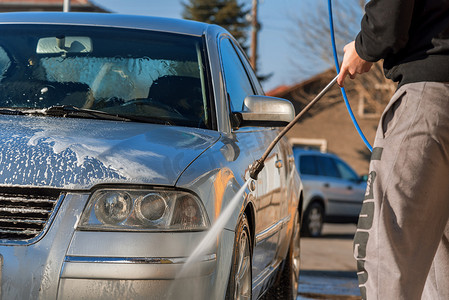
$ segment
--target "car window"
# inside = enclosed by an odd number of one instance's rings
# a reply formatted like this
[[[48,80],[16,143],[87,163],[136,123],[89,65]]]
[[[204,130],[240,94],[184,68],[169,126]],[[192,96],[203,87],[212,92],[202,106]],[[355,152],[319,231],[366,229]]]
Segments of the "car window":
[[[304,175],[319,175],[317,166],[316,157],[313,155],[302,155],[299,162],[300,168],[300,173]]]
[[[337,160],[336,161],[336,165],[342,178],[348,180],[353,181],[357,181],[359,177],[351,168],[341,161]]]
[[[246,55],[243,53],[239,47],[235,47],[235,48],[239,55],[241,60],[245,66],[250,78],[251,78],[252,82],[254,87],[257,92],[257,94],[264,95],[264,92],[262,87],[255,73],[248,60]]]
[[[229,98],[232,112],[243,111],[243,103],[246,96],[255,94],[245,69],[241,61],[229,39],[221,39],[220,48],[222,61],[226,87]]]
[[[2,27],[0,34],[0,107],[13,108],[46,108],[57,105],[68,105],[120,115],[161,119],[175,125],[210,128],[210,107],[207,97],[204,68],[204,54],[202,38],[198,37],[150,31],[99,27],[50,25],[9,25]]]
[[[339,172],[336,166],[335,161],[331,158],[323,156],[318,156],[317,158],[318,162],[318,166],[320,174],[321,175],[325,176],[338,178],[341,177]]]

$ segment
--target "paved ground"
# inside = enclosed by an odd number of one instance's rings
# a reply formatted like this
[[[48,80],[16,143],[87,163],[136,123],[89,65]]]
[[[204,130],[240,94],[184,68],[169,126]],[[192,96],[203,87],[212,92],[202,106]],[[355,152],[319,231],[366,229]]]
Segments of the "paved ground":
[[[360,299],[360,293],[358,287],[356,272],[356,265],[352,253],[352,242],[356,227],[351,224],[325,224],[322,237],[318,238],[301,238],[301,268],[298,300],[307,299],[325,299],[346,300]]]

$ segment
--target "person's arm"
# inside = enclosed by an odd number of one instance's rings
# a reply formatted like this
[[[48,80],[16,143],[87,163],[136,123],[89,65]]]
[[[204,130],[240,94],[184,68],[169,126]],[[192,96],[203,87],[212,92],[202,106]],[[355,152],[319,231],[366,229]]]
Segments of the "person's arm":
[[[355,40],[356,51],[361,58],[367,61],[374,62],[379,60],[391,53],[396,53],[404,47],[407,43],[415,2],[414,0],[371,0],[366,6],[365,14],[361,22],[361,30]]]
[[[361,30],[354,41],[344,47],[345,52],[339,77],[337,83],[342,87],[345,78],[348,74],[352,78],[359,74],[369,71],[371,67],[372,63],[384,58],[389,54],[396,53],[406,45],[408,40],[408,34],[412,18],[415,0],[371,0],[366,6],[366,11],[361,23]]]
[[[355,43],[354,41],[344,46],[344,55],[338,79],[337,80],[338,85],[342,87],[344,86],[344,81],[347,75],[349,75],[351,79],[355,78],[356,74],[361,74],[367,72],[371,69],[373,63],[365,60],[360,57],[357,53],[355,47]]]

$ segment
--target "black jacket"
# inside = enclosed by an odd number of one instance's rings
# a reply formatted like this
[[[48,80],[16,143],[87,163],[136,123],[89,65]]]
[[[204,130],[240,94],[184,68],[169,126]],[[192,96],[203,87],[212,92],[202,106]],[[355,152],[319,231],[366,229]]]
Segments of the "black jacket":
[[[360,32],[356,38],[355,45],[358,55],[365,60],[374,62],[384,58],[384,69],[386,77],[396,81],[401,85],[413,82],[426,81],[449,82],[449,0],[372,0],[365,6],[365,15],[362,20]]]

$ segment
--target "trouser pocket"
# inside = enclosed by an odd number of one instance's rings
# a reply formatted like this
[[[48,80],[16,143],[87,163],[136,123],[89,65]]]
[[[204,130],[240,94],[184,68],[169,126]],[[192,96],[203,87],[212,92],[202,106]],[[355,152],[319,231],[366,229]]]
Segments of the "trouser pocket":
[[[401,117],[406,105],[407,93],[405,89],[400,89],[394,95],[385,109],[381,117],[380,124],[382,131],[382,138],[388,137],[389,133],[392,131],[399,121]]]

